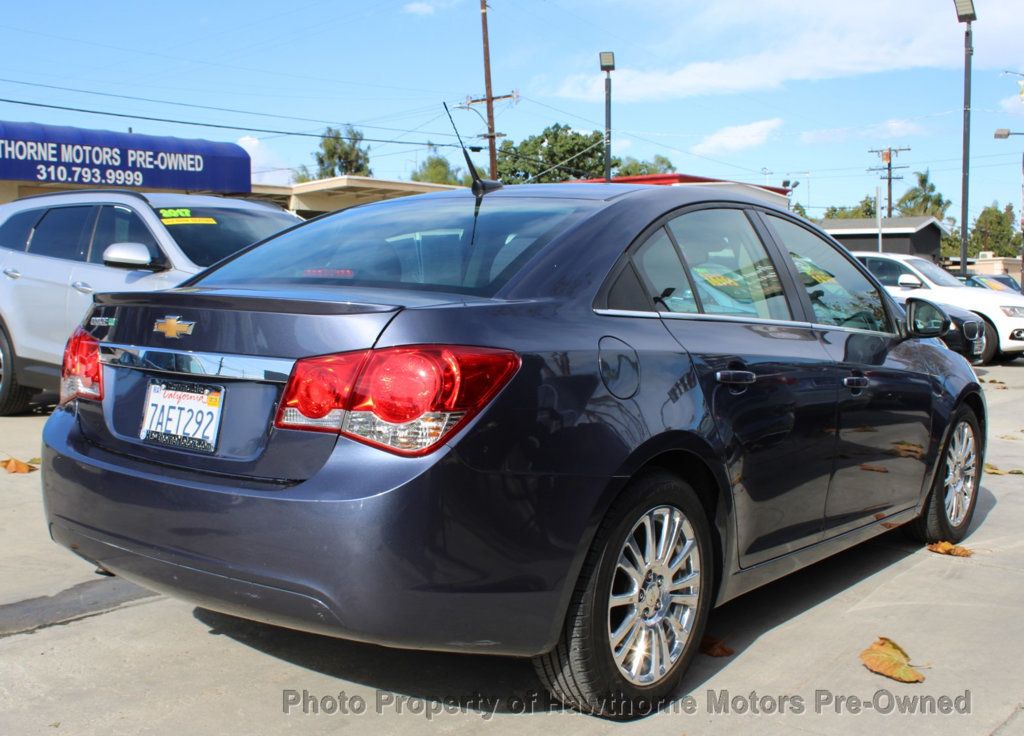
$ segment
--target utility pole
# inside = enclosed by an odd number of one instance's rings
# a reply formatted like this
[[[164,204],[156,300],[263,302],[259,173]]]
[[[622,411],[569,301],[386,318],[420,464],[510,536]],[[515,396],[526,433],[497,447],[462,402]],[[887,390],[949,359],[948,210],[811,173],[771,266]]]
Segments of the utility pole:
[[[887,218],[892,218],[892,183],[893,179],[902,179],[902,176],[893,176],[893,169],[905,169],[909,166],[893,166],[892,158],[900,152],[910,151],[910,147],[894,148],[890,147],[885,149],[870,149],[869,152],[878,154],[883,163],[883,167],[874,167],[867,170],[870,172],[881,171],[886,173],[879,178],[883,178],[887,180]]]
[[[485,86],[485,93],[487,124],[487,133],[489,148],[490,178],[497,180],[497,160],[493,102],[489,53],[489,48],[487,14],[487,0],[480,0],[482,30]]]

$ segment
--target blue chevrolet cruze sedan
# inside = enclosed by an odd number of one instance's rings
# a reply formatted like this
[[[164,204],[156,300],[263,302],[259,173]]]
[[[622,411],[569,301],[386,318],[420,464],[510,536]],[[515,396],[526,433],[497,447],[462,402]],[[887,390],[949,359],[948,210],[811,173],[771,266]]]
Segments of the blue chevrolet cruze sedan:
[[[60,405],[45,426],[42,483],[53,539],[112,573],[210,609],[293,628],[389,646],[530,657],[552,695],[574,708],[615,718],[650,709],[677,690],[713,606],[901,524],[924,540],[960,540],[971,524],[983,463],[987,409],[972,369],[939,341],[950,323],[942,310],[918,298],[899,308],[856,260],[816,227],[762,201],[702,188],[568,184],[507,187],[481,195],[457,191],[362,206],[310,221],[245,250],[169,292],[102,294],[66,347]]]

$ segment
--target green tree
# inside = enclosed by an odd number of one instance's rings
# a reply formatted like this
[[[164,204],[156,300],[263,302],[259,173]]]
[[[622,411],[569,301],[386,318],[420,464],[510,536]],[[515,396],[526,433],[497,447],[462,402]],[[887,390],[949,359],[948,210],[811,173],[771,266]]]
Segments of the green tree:
[[[319,150],[314,152],[317,169],[317,178],[321,179],[346,175],[373,176],[369,164],[369,146],[361,146],[364,135],[349,124],[343,131],[328,127],[321,138]]]
[[[945,198],[937,190],[934,183],[930,182],[930,173],[927,169],[923,172],[914,172],[917,179],[917,184],[906,191],[896,204],[896,208],[901,216],[933,216],[940,220],[944,219],[947,209],[951,206],[951,201]]]
[[[462,176],[460,167],[453,167],[447,159],[437,153],[435,148],[410,176],[413,181],[468,186],[471,182],[471,177],[467,174]]]
[[[314,178],[307,165],[302,165],[293,170],[292,183],[302,183],[312,181]]]
[[[942,236],[940,249],[942,257],[952,257],[959,258],[960,254],[960,231],[955,218],[949,217],[945,221],[949,233]]]
[[[544,182],[555,182],[577,179],[599,178],[604,175],[604,163],[603,134],[596,131],[585,133],[576,131],[567,125],[553,124],[537,135],[531,136],[516,144],[509,140],[504,140],[498,150],[498,176],[503,183]],[[613,157],[612,164],[613,169],[621,163]]]
[[[869,195],[865,195],[858,205],[851,207],[843,207],[831,206],[826,209],[822,219],[841,219],[872,218],[876,217],[875,199]]]
[[[993,202],[990,206],[985,207],[973,223],[969,239],[969,254],[975,256],[982,251],[993,251],[996,256],[1011,257],[1019,255],[1021,246],[1022,233],[1014,231],[1015,216],[1013,206],[1008,204],[1001,210],[997,202]]]
[[[793,202],[790,207],[790,210],[794,213],[806,219],[811,219],[806,210],[804,206],[798,202]]]
[[[617,176],[633,176],[671,173],[675,173],[676,169],[670,160],[665,156],[658,154],[650,161],[640,161],[631,157],[626,157],[613,173]]]

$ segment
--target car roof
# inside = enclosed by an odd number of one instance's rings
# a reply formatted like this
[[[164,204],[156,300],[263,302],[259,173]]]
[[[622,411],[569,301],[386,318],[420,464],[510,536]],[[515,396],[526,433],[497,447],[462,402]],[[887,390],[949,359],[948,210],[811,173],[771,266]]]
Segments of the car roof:
[[[530,197],[560,199],[573,199],[610,202],[623,199],[638,200],[656,200],[680,206],[700,202],[730,202],[755,205],[784,212],[786,211],[763,199],[717,188],[694,185],[673,186],[625,183],[581,182],[530,184],[512,184],[490,191],[483,195],[485,199],[498,199],[522,197]],[[386,201],[392,202],[415,199],[420,200],[427,198],[441,199],[470,198],[474,196],[468,187],[418,195]]]
[[[87,202],[114,201],[135,202],[142,200],[154,207],[172,207],[181,206],[204,207],[215,207],[264,211],[269,210],[287,212],[275,204],[260,201],[209,195],[177,193],[153,193],[122,189],[80,189],[42,193],[20,198],[9,203],[18,205],[28,202],[44,204],[48,201],[56,202],[65,199]]]
[[[928,260],[926,256],[915,254],[903,254],[886,252],[870,251],[850,251],[855,257],[877,257],[886,258],[899,261],[920,260]]]

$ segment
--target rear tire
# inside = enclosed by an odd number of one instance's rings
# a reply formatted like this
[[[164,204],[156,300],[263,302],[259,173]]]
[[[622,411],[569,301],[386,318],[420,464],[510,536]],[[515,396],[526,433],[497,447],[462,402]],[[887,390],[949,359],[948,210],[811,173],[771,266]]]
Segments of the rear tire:
[[[961,406],[954,415],[949,434],[944,445],[932,486],[921,515],[905,527],[911,537],[924,543],[946,541],[957,543],[963,540],[971,523],[976,505],[984,461],[984,451],[979,423],[973,410],[966,406]]]
[[[5,416],[22,413],[27,409],[31,402],[32,397],[38,392],[34,389],[21,386],[18,382],[14,371],[15,359],[13,348],[5,332],[0,329],[0,416]]]
[[[600,716],[623,720],[651,714],[676,688],[698,648],[711,605],[714,571],[710,531],[705,511],[691,485],[665,470],[655,470],[636,477],[612,506],[593,541],[571,601],[560,640],[552,651],[533,659],[538,676],[556,699],[571,707]]]

